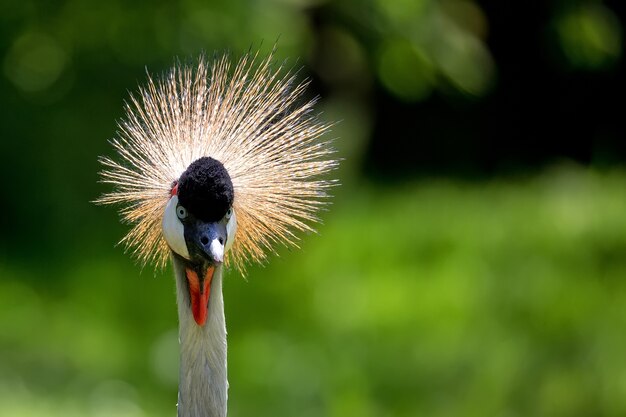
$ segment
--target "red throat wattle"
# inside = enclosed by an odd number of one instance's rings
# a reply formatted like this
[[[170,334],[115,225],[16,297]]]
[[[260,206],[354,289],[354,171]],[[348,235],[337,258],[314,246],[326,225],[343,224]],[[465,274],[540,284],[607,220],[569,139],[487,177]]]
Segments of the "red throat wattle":
[[[205,276],[201,284],[197,273],[192,269],[186,267],[186,276],[188,283],[191,302],[191,307],[195,321],[200,326],[204,325],[208,316],[208,305],[211,287],[211,283],[215,269],[214,265],[207,268]]]

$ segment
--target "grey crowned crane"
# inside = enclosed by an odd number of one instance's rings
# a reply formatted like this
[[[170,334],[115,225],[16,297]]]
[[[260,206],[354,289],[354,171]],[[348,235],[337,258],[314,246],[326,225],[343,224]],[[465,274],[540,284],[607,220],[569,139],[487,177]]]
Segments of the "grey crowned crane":
[[[114,185],[113,191],[100,197],[98,203],[121,205],[120,216],[133,226],[122,241],[140,263],[164,266],[171,259],[175,276],[179,323],[180,359],[178,417],[224,417],[227,412],[227,342],[222,289],[224,268],[232,266],[243,272],[247,262],[263,262],[278,244],[296,245],[296,231],[313,231],[311,224],[317,221],[316,212],[327,203],[328,190],[334,183],[323,176],[337,166],[331,146],[322,136],[329,128],[311,113],[316,100],[301,102],[307,83],[298,83],[294,75],[273,64],[272,53],[266,59],[249,53],[232,66],[226,54],[210,63],[203,57],[193,66],[178,65],[157,81],[149,77],[146,85],[126,105],[126,117],[120,122],[117,137],[111,141],[118,155],[114,158],[102,157],[101,181]]]

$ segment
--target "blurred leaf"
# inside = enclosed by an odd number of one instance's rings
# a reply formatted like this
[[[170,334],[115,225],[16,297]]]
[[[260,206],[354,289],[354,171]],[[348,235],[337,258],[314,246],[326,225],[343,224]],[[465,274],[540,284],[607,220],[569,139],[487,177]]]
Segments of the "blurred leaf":
[[[585,69],[600,69],[608,67],[615,63],[622,55],[622,28],[620,22],[614,14],[608,9],[599,4],[592,3],[567,10],[557,17],[555,23],[556,33],[563,52],[570,66]]]

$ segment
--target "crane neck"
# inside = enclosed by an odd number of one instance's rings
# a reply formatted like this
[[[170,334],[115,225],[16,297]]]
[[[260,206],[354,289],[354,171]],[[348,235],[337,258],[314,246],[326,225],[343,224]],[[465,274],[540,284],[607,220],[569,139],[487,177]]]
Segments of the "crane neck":
[[[208,318],[204,325],[200,326],[195,322],[191,307],[189,292],[185,275],[184,266],[181,261],[174,259],[173,263],[176,279],[179,323],[180,363],[178,407],[178,417],[225,417],[227,410],[227,345],[222,286],[223,265],[216,267],[211,284],[211,289],[208,307]]]

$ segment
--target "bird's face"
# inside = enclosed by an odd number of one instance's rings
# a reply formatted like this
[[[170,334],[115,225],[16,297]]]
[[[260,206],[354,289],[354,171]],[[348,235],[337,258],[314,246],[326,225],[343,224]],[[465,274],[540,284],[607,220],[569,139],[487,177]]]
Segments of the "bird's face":
[[[205,157],[197,160],[191,164],[172,188],[171,195],[165,210],[162,224],[163,234],[170,248],[184,265],[191,309],[196,323],[201,326],[206,322],[212,278],[216,268],[220,268],[223,262],[225,252],[232,246],[236,230],[236,216],[233,209],[234,194],[231,180],[226,170],[220,162],[211,158]]]

